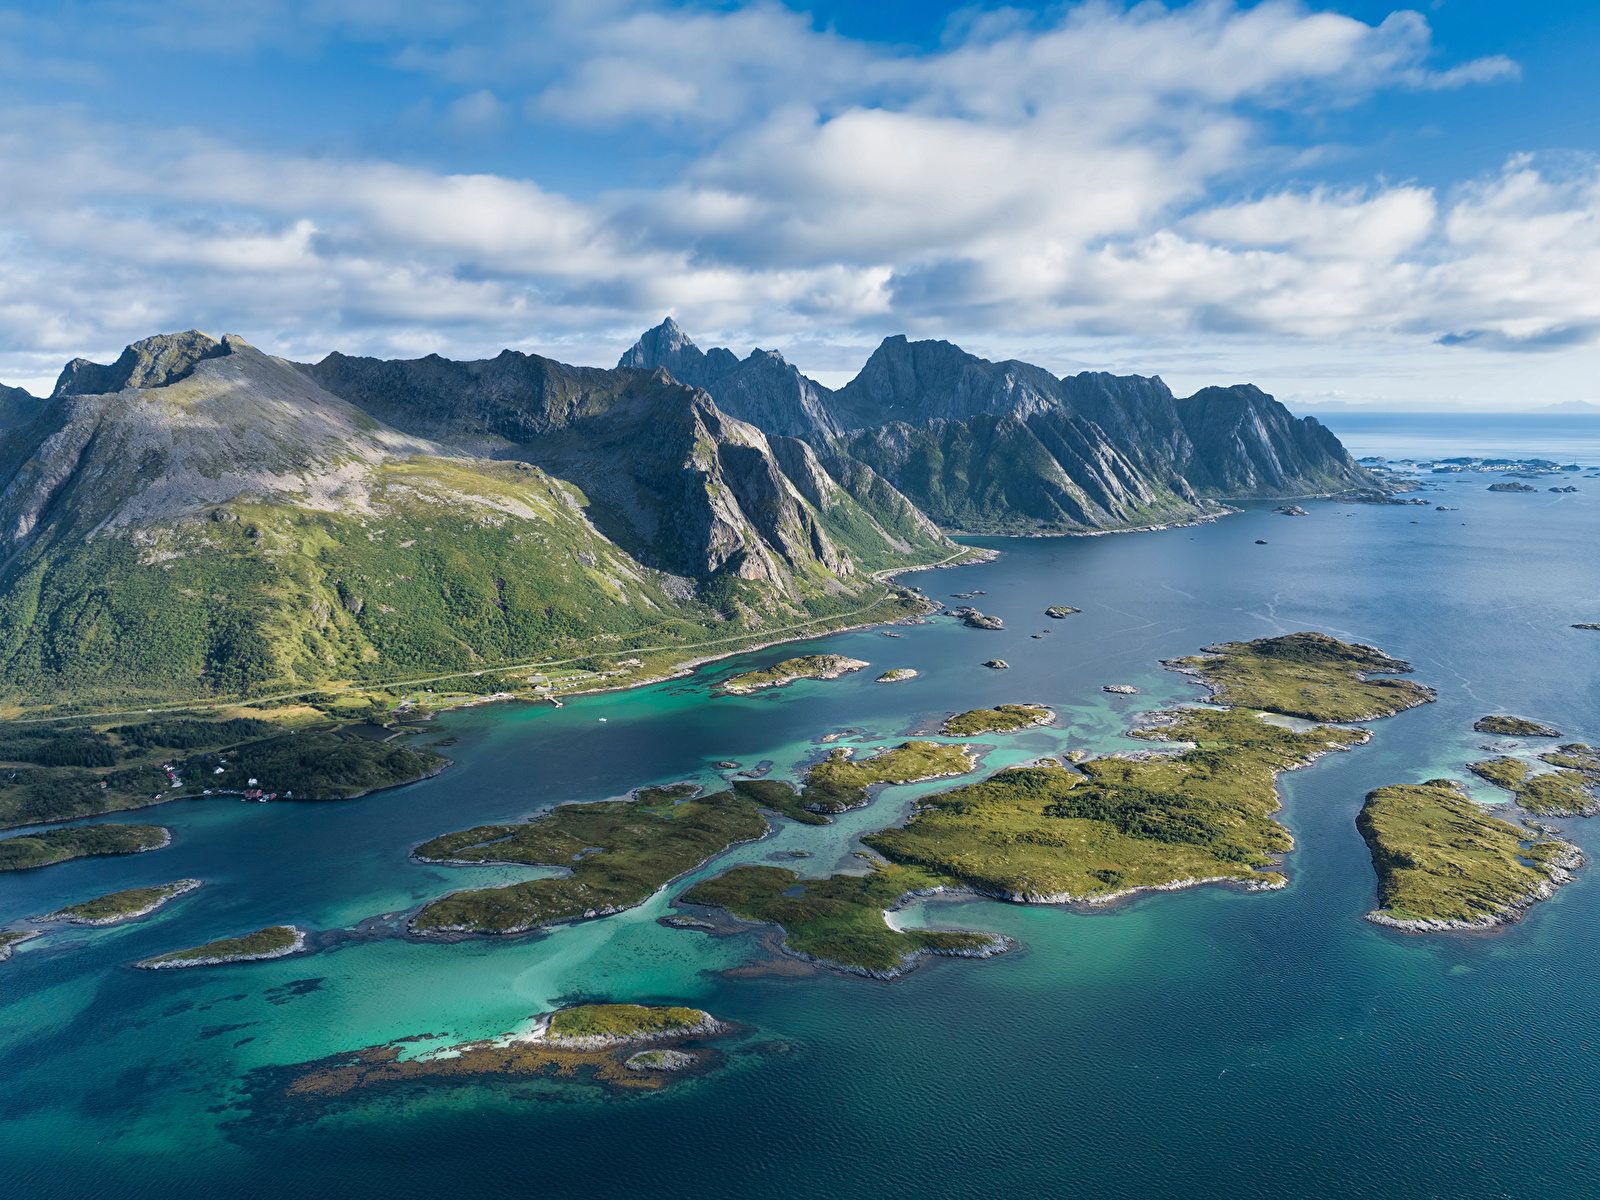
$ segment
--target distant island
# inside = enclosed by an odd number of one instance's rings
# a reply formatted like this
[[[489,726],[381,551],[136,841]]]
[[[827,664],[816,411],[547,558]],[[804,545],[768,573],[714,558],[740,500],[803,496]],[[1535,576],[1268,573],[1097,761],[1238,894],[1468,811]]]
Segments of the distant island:
[[[1028,728],[1051,725],[1056,719],[1055,710],[1043,704],[1001,704],[992,709],[969,710],[951,717],[944,722],[941,731],[945,736],[966,737],[989,733],[1009,733]]]
[[[798,657],[784,660],[769,667],[736,675],[720,684],[721,691],[732,694],[742,694],[767,688],[783,686],[802,679],[810,678],[828,680],[836,679],[844,674],[864,669],[870,663],[834,654],[825,654]]]

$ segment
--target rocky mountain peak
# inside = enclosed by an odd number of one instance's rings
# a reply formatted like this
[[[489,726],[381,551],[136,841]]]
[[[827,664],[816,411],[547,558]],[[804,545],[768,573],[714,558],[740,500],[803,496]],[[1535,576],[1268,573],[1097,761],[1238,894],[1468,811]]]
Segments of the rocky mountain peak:
[[[71,360],[63,370],[52,393],[53,397],[115,393],[127,388],[158,388],[186,378],[200,361],[230,354],[236,346],[249,346],[244,340],[231,335],[219,340],[198,330],[158,335],[130,344],[112,365],[97,364],[82,358]]]

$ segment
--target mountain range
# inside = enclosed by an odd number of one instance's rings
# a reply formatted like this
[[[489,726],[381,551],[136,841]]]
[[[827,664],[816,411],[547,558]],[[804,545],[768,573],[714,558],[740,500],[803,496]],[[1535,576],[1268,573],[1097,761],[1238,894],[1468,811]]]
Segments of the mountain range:
[[[647,333],[608,371],[507,350],[488,361],[383,360],[334,354],[311,366],[269,356],[238,337],[186,332],[135,342],[113,363],[69,362],[48,399],[0,388],[0,700],[10,709],[249,694],[344,679],[376,685],[429,672],[486,670],[541,659],[606,670],[656,654],[683,658],[910,612],[915,601],[876,576],[961,556],[945,532],[1088,532],[1198,518],[1233,496],[1302,495],[1374,484],[1327,430],[1246,384],[1175,399],[1160,379],[1087,374],[1060,379],[1023,362],[988,363],[947,343],[888,338],[849,385],[831,392],[771,352],[700,351],[670,319]]]

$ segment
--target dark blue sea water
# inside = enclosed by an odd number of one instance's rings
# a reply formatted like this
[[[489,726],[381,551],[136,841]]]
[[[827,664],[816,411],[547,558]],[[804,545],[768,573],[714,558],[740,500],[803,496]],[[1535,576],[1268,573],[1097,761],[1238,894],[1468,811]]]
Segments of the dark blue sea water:
[[[970,631],[943,617],[892,640],[871,629],[719,662],[676,684],[548,707],[484,708],[441,718],[458,764],[434,780],[353,802],[312,805],[184,801],[140,814],[175,830],[169,850],[0,876],[0,921],[10,922],[115,889],[197,875],[210,886],[131,926],[52,933],[0,964],[0,1147],[8,1197],[156,1197],[731,1197],[1520,1197],[1599,1193],[1600,892],[1593,867],[1515,927],[1496,934],[1409,938],[1365,923],[1375,879],[1352,818],[1371,787],[1464,773],[1483,739],[1469,725],[1486,711],[1509,710],[1600,743],[1600,635],[1568,628],[1600,617],[1600,483],[1572,495],[1490,495],[1475,475],[1449,478],[1431,498],[1458,511],[1309,502],[1310,518],[1279,517],[1264,505],[1200,528],[1078,539],[994,540],[1000,562],[910,577],[935,595],[984,589],[974,604],[1007,620],[1005,632]],[[517,868],[442,869],[410,864],[407,850],[438,832],[686,777],[714,783],[714,760],[773,760],[780,775],[818,753],[817,737],[850,726],[887,741],[948,710],[1020,699],[1057,704],[1066,728],[1006,738],[987,769],[1055,750],[1126,748],[1127,715],[1198,694],[1156,661],[1209,643],[1303,629],[1371,642],[1412,661],[1440,702],[1375,724],[1372,743],[1283,778],[1284,820],[1297,838],[1286,891],[1248,895],[1216,887],[1152,896],[1097,914],[972,900],[932,902],[904,917],[1007,932],[1022,949],[990,961],[938,960],[891,984],[842,977],[728,978],[723,969],[770,956],[752,939],[715,939],[654,924],[682,885],[629,913],[529,938],[439,945],[355,938],[306,958],[177,972],[133,972],[133,959],[278,922],[341,930],[466,885],[528,876]],[[523,1080],[364,1095],[322,1110],[282,1097],[273,1068],[414,1033],[493,1034],[573,998],[688,1002],[750,1027],[721,1070],[650,1096],[613,1097],[579,1084]],[[817,874],[850,864],[854,837],[893,822],[929,784],[895,789],[825,830],[788,824],[707,870],[803,847]],[[710,698],[709,684],[729,671],[823,649],[871,660],[875,671],[741,698]],[[907,684],[874,685],[877,671],[902,665],[922,673]],[[1600,853],[1594,823],[1572,819],[1569,836]],[[1061,622],[1042,617],[1055,602],[1085,610]],[[1135,698],[1102,693],[1108,682],[1141,687]]]

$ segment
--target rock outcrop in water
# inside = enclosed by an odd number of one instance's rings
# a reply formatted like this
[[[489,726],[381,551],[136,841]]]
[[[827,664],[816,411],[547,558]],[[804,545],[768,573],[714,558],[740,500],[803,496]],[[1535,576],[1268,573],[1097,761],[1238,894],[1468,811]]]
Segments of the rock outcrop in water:
[[[1191,520],[1221,511],[1216,502],[1233,497],[1319,494],[1378,484],[1314,418],[1297,418],[1253,385],[1206,388],[1187,398],[1175,398],[1161,379],[1090,372],[1062,378],[1020,361],[988,362],[948,342],[886,338],[852,382],[834,392],[808,379],[774,352],[758,350],[742,361],[725,349],[702,353],[671,320],[650,331],[622,357],[619,367],[663,368],[684,382],[707,389],[723,409],[768,431],[807,440],[831,474],[864,463],[945,528],[992,533],[1067,532],[1136,527]]]

